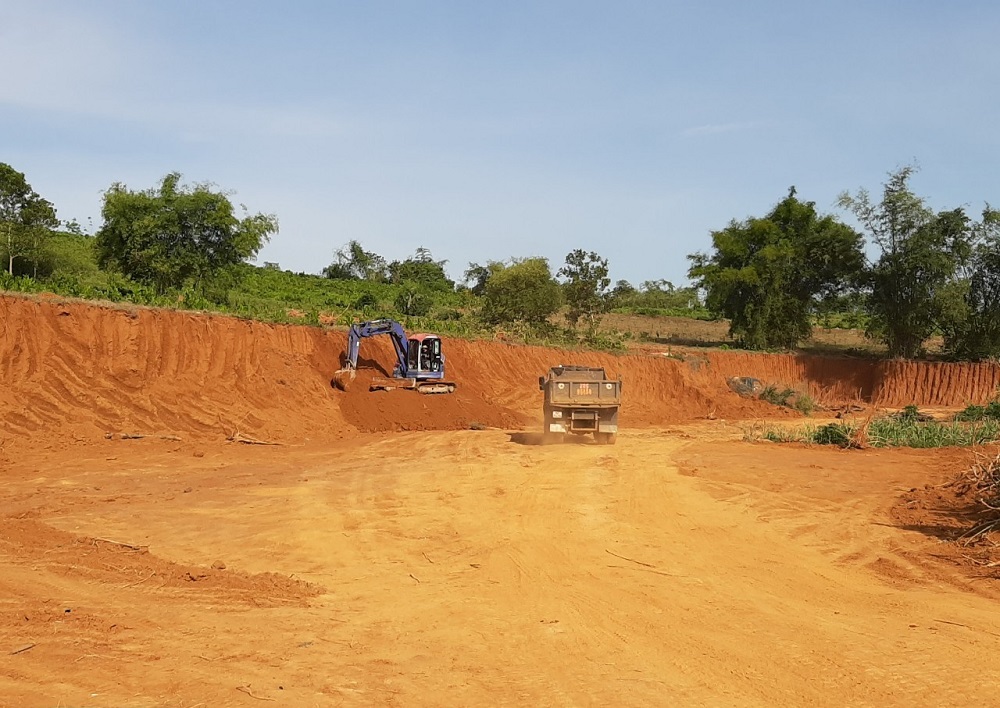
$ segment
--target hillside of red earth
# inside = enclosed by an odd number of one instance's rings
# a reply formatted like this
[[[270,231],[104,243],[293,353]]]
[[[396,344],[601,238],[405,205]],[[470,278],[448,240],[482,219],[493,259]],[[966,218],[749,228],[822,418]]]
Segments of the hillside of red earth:
[[[217,315],[7,296],[0,297],[0,404],[5,412],[0,427],[3,436],[15,438],[45,433],[48,438],[89,439],[111,433],[194,436],[219,439],[236,435],[278,442],[325,441],[365,432],[400,430],[450,430],[478,425],[506,429],[536,425],[542,400],[536,381],[553,364],[599,365],[624,382],[623,427],[645,427],[707,418],[742,419],[791,415],[788,411],[734,394],[725,383],[732,376],[750,376],[766,382],[806,389],[822,402],[863,401],[889,406],[916,405],[957,406],[989,400],[1000,382],[1000,369],[996,365],[882,361],[809,355],[780,355],[714,351],[679,357],[668,351],[618,355],[453,339],[445,340],[448,375],[459,387],[453,395],[419,395],[410,391],[368,392],[365,378],[392,372],[393,353],[385,337],[364,341],[358,382],[346,393],[331,386],[332,375],[340,366],[346,342],[345,332],[304,326],[271,324]]]

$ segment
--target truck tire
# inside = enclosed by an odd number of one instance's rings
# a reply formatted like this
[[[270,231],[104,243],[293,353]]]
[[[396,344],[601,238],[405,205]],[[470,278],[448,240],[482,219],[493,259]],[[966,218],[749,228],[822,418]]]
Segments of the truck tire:
[[[598,444],[610,445],[614,445],[616,441],[617,435],[616,433],[609,433],[595,432],[595,439]]]
[[[565,437],[565,433],[557,433],[547,432],[543,434],[543,445],[551,445],[560,444],[564,442]]]

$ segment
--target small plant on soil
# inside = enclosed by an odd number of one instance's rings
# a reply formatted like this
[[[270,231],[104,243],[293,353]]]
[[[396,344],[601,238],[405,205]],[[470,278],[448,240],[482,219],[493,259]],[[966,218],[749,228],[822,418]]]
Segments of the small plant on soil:
[[[840,422],[794,430],[771,427],[764,429],[758,437],[776,442],[798,442],[845,447],[901,447],[926,448],[982,445],[1000,439],[1000,421],[987,420],[969,424],[923,421],[918,418],[895,415],[872,419],[863,424]]]
[[[780,388],[772,384],[765,387],[760,393],[758,398],[774,405],[792,408],[808,416],[815,410],[816,404],[813,398],[806,393],[797,391],[789,387]]]
[[[955,420],[961,422],[973,422],[987,420],[991,420],[1000,421],[1000,400],[994,399],[983,406],[975,405],[969,405],[955,416]]]

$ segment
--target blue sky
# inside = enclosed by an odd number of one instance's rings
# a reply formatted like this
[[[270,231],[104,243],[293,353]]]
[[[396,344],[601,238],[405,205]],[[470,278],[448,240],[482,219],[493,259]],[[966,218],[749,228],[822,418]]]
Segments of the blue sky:
[[[709,233],[733,220],[763,214],[795,184],[800,197],[833,214],[838,193],[864,186],[877,193],[887,172],[915,161],[920,168],[911,185],[937,209],[966,205],[977,215],[987,200],[1000,204],[1000,42],[1000,5],[990,2],[775,2],[284,2],[73,2],[0,2],[0,160],[25,173],[33,188],[56,205],[60,218],[98,226],[102,192],[115,181],[143,190],[174,170],[190,182],[214,182],[254,212],[276,213],[282,228],[259,257],[295,271],[318,272],[350,238],[393,260],[425,246],[457,277],[469,262],[541,254],[557,268],[571,248],[594,249],[610,260],[613,279],[686,281],[686,254],[710,247]]]

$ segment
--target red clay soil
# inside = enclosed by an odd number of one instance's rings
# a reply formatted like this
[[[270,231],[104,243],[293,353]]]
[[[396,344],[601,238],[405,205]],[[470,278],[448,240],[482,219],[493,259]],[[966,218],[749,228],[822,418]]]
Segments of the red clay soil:
[[[1000,366],[992,363],[951,363],[895,360],[866,360],[857,358],[794,354],[762,354],[738,352],[713,351],[703,355],[719,376],[750,376],[768,382],[792,385],[805,384],[818,399],[829,403],[858,400],[889,407],[899,407],[908,405],[953,407],[984,403],[996,395],[1000,380]]]
[[[308,582],[269,572],[253,574],[227,569],[224,563],[217,563],[212,567],[194,567],[177,564],[155,556],[144,547],[127,545],[110,540],[85,537],[59,530],[31,518],[0,518],[0,548],[7,557],[22,558],[35,569],[42,566],[48,571],[70,576],[95,584],[106,583],[136,585],[149,583],[156,588],[172,588],[187,592],[225,596],[227,602],[243,602],[257,607],[274,606],[291,603],[304,605],[307,599],[321,594],[324,588]],[[60,615],[70,612],[59,608]]]
[[[449,339],[446,343],[448,374],[459,386],[456,394],[427,396],[408,391],[368,392],[364,377],[391,372],[394,355],[385,339],[368,340],[364,344],[358,382],[345,394],[330,386],[345,347],[346,334],[312,327],[269,324],[223,316],[0,295],[0,411],[0,431],[15,439],[54,432],[64,439],[91,439],[109,433],[169,434],[220,439],[236,433],[272,441],[330,440],[369,431],[467,428],[474,423],[507,428],[534,425],[540,414],[541,397],[536,380],[550,366],[565,363],[600,365],[626,381],[622,425],[645,426],[707,417],[734,418],[781,414],[771,405],[739,398],[720,380],[682,362],[655,357],[576,353],[551,349]]]
[[[171,434],[220,440],[235,433],[280,442],[320,441],[384,430],[463,429],[476,423],[489,427],[514,428],[537,425],[542,401],[536,379],[554,364],[598,365],[624,380],[623,427],[645,427],[705,418],[736,419],[788,415],[786,410],[736,396],[725,384],[729,376],[751,376],[767,382],[807,387],[824,402],[860,399],[887,405],[957,405],[989,399],[1000,380],[1000,369],[994,365],[867,361],[847,358],[714,352],[684,360],[650,354],[622,356],[452,339],[445,342],[449,378],[459,384],[456,394],[424,396],[410,391],[368,392],[365,377],[390,373],[394,357],[385,338],[365,341],[358,380],[347,394],[330,386],[346,344],[345,333],[312,327],[261,323],[224,316],[0,295],[0,433],[15,439],[41,435],[69,440],[90,439],[109,433]]]

